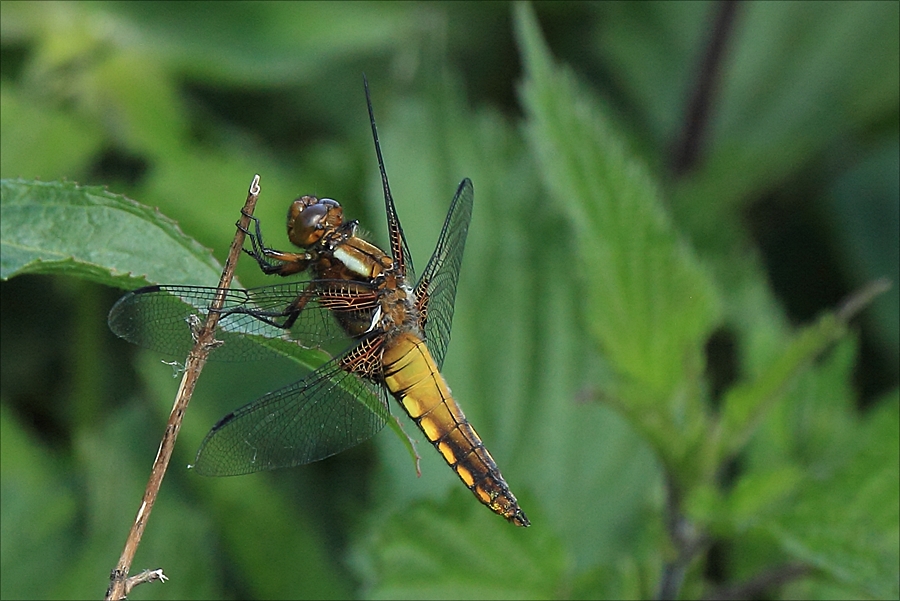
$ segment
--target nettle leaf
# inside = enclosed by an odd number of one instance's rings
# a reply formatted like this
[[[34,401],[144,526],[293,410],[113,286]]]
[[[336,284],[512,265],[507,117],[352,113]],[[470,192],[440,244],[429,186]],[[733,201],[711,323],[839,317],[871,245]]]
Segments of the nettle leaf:
[[[900,548],[898,541],[900,523],[900,416],[896,389],[856,430],[857,448],[843,465],[821,478],[810,477],[793,504],[764,527],[779,543],[786,553],[821,570],[836,580],[876,598],[896,598],[900,593]]]
[[[824,3],[811,10],[812,6],[799,3],[752,3],[744,6],[739,33],[735,38],[722,81],[715,128],[711,128],[709,162],[692,183],[716,192],[712,195],[701,192],[703,207],[718,215],[715,205],[726,206],[749,197],[748,192],[764,188],[816,157],[824,146],[846,135],[851,128],[865,128],[895,111],[900,83],[900,60],[897,22],[900,14],[897,3],[868,2],[864,3]]]
[[[739,384],[730,389],[724,397],[721,421],[722,456],[727,457],[737,452],[744,446],[772,405],[783,397],[788,385],[801,373],[808,368],[812,361],[846,332],[846,324],[829,312],[813,324],[802,329],[787,345],[782,352],[773,358],[769,367],[754,379]]]
[[[384,599],[421,599],[438,598],[473,599],[552,598],[558,596],[567,565],[561,543],[548,528],[528,529],[514,528],[472,501],[467,491],[457,487],[442,503],[423,501],[389,518],[389,524],[363,543],[366,555],[358,554],[355,558],[365,578],[366,597]]]
[[[856,132],[878,131],[878,123],[889,122],[896,113],[900,73],[897,20],[900,10],[895,2],[808,3],[747,3],[739,8],[736,28],[727,53],[702,167],[688,174],[673,187],[672,202],[682,224],[691,229],[698,244],[711,245],[718,253],[734,247],[734,238],[743,229],[737,209],[822,157],[830,147],[839,148],[838,156],[847,151],[847,140]],[[854,186],[853,202],[859,204],[860,190]]]
[[[618,373],[621,390],[616,391],[622,407],[658,448],[669,449],[664,458],[686,456],[702,437],[704,409],[699,391],[704,361],[704,343],[720,317],[719,300],[711,279],[675,231],[658,189],[647,168],[631,153],[598,104],[565,69],[554,64],[539,33],[533,14],[525,5],[517,5],[519,39],[527,74],[521,95],[528,114],[527,136],[541,167],[542,176],[574,233],[578,264],[585,292],[584,313],[590,334]],[[681,440],[672,440],[674,431],[685,432]]]
[[[832,345],[846,336],[848,321],[889,287],[887,280],[876,280],[863,288],[845,301],[837,311],[825,313],[814,323],[802,329],[790,339],[783,349],[772,357],[768,365],[753,378],[733,386],[724,396],[720,425],[717,435],[720,443],[718,454],[722,461],[741,450],[773,406],[784,397],[788,389],[801,374],[808,372],[811,363]],[[838,381],[832,382],[833,387],[841,382],[838,374]],[[844,371],[848,366],[846,357],[843,364]]]
[[[711,485],[702,485],[692,490],[685,503],[687,514],[699,524],[705,524],[710,531],[721,537],[730,537],[741,534],[765,521],[774,513],[793,500],[793,496],[804,481],[804,473],[797,465],[783,464],[767,470],[759,470],[742,476],[733,489],[724,494],[718,487]]]
[[[91,159],[100,153],[104,142],[102,132],[86,120],[56,107],[51,108],[35,101],[18,85],[4,81],[0,90],[0,126],[3,134],[0,138],[0,173],[5,177],[38,174],[47,179],[53,179],[74,173],[83,173],[88,169]]]
[[[728,492],[698,490],[691,501],[691,514],[700,522],[710,522],[719,534],[733,536],[771,520],[773,515],[785,510],[806,483],[810,473],[818,473],[844,463],[849,449],[853,447],[856,433],[856,414],[851,386],[853,368],[856,363],[856,341],[851,337],[845,337],[810,367],[797,366],[798,375],[792,378],[793,370],[788,370],[785,376],[794,382],[777,384],[776,388],[786,388],[785,394],[774,394],[759,411],[760,428],[752,431],[752,437],[747,447],[741,448],[741,462],[743,471]],[[722,438],[732,444],[742,435],[729,430]],[[797,354],[788,352],[775,363],[792,363],[785,358]],[[737,549],[748,543],[743,536],[736,544]],[[806,347],[795,341],[792,347]],[[809,340],[811,335],[798,336]]]
[[[0,280],[26,273],[59,274],[73,275],[111,286],[129,288],[159,282],[205,285],[216,285],[221,269],[209,251],[181,231],[176,223],[155,210],[98,186],[81,186],[72,182],[47,182],[16,180],[3,180],[0,184],[0,251]]]

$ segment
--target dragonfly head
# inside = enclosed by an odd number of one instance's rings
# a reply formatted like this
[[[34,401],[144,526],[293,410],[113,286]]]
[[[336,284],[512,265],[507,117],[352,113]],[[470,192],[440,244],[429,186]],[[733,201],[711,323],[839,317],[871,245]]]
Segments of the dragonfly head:
[[[326,232],[340,226],[344,220],[341,206],[337,201],[327,198],[320,199],[313,196],[304,196],[295,200],[288,209],[287,222],[288,236],[292,243],[303,248],[309,248],[318,242]]]

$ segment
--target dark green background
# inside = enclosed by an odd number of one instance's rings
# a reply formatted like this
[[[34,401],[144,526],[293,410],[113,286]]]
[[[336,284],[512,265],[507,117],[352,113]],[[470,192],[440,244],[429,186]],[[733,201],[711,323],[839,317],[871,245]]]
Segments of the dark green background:
[[[383,213],[361,82],[368,75],[394,197],[419,269],[423,269],[456,186],[466,175],[475,181],[475,206],[445,375],[535,526],[516,530],[477,504],[432,450],[420,444],[423,476],[419,478],[397,437],[384,433],[357,448],[306,468],[228,479],[203,479],[184,470],[207,429],[229,410],[297,376],[288,366],[207,366],[133,569],[162,567],[172,581],[138,588],[130,598],[515,597],[616,597],[653,595],[666,554],[662,461],[632,421],[602,402],[609,369],[601,339],[590,336],[590,307],[579,287],[605,267],[575,260],[578,235],[535,154],[534,130],[519,94],[524,72],[511,3],[3,3],[1,27],[2,177],[98,184],[160,210],[223,261],[250,178],[259,172],[263,190],[257,210],[270,244],[284,248],[284,209],[300,193],[333,197],[382,244]],[[720,486],[777,487],[781,477],[851,472],[866,462],[855,454],[866,435],[896,456],[896,430],[880,426],[896,414],[900,332],[900,216],[898,79],[900,44],[897,3],[747,3],[737,8],[695,160],[686,171],[672,168],[718,7],[710,3],[552,3],[532,5],[555,61],[566,65],[625,142],[628,155],[648,165],[675,228],[722,291],[725,307],[708,347],[707,394],[711,406],[734,381],[752,377],[766,361],[749,333],[765,319],[779,343],[872,279],[887,276],[894,284],[851,324],[851,333],[801,378],[813,400],[770,416],[741,455],[721,470]],[[2,598],[100,597],[134,516],[177,383],[158,356],[129,347],[106,329],[105,314],[122,291],[74,277],[29,274],[2,282],[2,573]],[[897,523],[895,508],[868,518],[807,511],[797,499],[820,492],[812,483],[776,509],[733,506],[727,526],[707,518],[715,545],[694,564],[682,593],[689,598],[799,560],[814,571],[787,586],[764,589],[771,597],[897,596]],[[831,535],[876,542],[818,556],[809,536],[793,547],[782,526],[805,515]],[[776,448],[794,461],[776,477],[761,476]],[[237,270],[243,286],[266,283],[249,260]],[[745,280],[743,260],[761,268]],[[695,515],[717,515],[700,501]]]

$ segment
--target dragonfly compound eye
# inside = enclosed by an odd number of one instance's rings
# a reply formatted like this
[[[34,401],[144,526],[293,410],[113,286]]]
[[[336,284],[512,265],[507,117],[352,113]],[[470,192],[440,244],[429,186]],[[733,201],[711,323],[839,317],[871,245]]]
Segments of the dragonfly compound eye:
[[[288,236],[292,243],[303,248],[308,248],[316,244],[326,231],[342,224],[342,209],[337,201],[327,198],[319,199],[313,196],[304,196],[294,201],[288,211],[287,222]]]

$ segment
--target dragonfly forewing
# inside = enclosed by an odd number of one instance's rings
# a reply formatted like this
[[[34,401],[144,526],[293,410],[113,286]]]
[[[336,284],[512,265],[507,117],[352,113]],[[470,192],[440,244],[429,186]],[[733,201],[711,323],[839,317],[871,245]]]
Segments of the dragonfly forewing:
[[[224,292],[224,302],[215,337],[224,343],[211,351],[209,359],[219,361],[247,361],[268,359],[272,350],[289,355],[289,348],[269,341],[289,341],[309,349],[323,349],[333,354],[347,347],[350,339],[337,322],[334,310],[319,306],[316,294],[309,295],[309,301],[288,330],[275,324],[284,323],[286,309],[308,288],[308,282],[301,281],[252,289],[229,289]],[[211,287],[156,285],[132,291],[122,297],[111,309],[108,320],[114,334],[142,347],[182,358],[191,350],[195,341],[195,330],[206,318],[209,309],[219,290]]]

